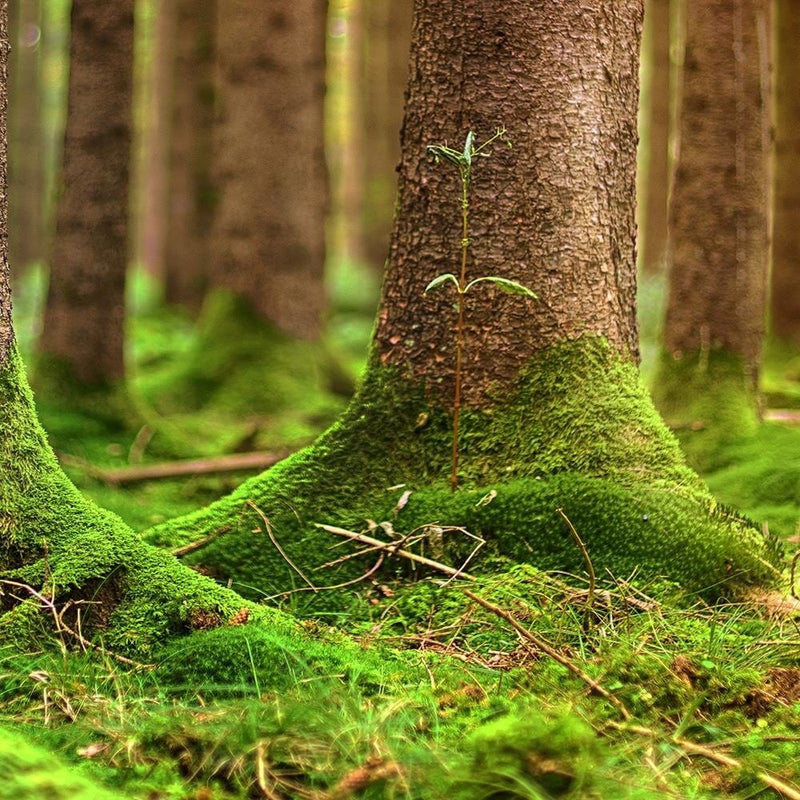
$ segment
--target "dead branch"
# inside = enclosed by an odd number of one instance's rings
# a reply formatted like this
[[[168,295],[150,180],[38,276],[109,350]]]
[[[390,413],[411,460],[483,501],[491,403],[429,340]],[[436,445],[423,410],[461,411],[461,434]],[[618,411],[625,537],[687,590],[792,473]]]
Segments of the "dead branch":
[[[625,705],[620,700],[587,674],[578,666],[548,643],[525,628],[513,615],[476,594],[464,588],[465,595],[492,613],[508,622],[521,636],[531,642],[538,649],[563,666],[589,686],[593,692],[603,697],[615,707],[623,719],[627,721],[631,719],[631,715]]]
[[[348,538],[366,544],[371,545],[376,549],[383,549],[391,554],[395,554],[412,561],[431,568],[453,577],[461,577],[471,581],[475,581],[475,577],[468,573],[398,547],[397,543],[381,541],[362,533],[358,533],[337,527],[323,524],[315,523],[315,527],[330,533]]]
[[[246,470],[265,469],[274,465],[288,456],[291,451],[269,452],[256,451],[247,453],[234,454],[211,458],[185,460],[111,469],[103,469],[76,457],[64,454],[59,455],[60,461],[66,465],[76,466],[84,470],[89,476],[112,486],[116,486],[152,480],[208,474],[214,474]]]

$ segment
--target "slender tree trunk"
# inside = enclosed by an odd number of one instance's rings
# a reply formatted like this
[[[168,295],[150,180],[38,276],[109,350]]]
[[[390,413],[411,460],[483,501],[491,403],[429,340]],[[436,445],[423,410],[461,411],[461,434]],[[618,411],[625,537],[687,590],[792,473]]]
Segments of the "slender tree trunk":
[[[663,369],[657,384],[663,408],[670,421],[711,426],[714,415],[738,397],[744,405],[740,424],[756,413],[756,392],[764,331],[768,241],[769,64],[769,3],[765,0],[701,0],[687,4],[679,154],[671,205],[671,258]],[[723,363],[732,383],[721,379],[714,365]],[[704,394],[709,399],[702,412],[695,411]]]
[[[140,241],[134,249],[139,255],[146,270],[156,278],[162,279],[165,271],[165,250],[168,227],[168,153],[171,134],[170,119],[172,108],[172,78],[176,32],[177,34],[175,0],[157,0],[153,6],[154,19],[152,24],[150,60],[145,78],[147,100],[142,133],[142,152],[137,179],[142,188],[137,235]]]
[[[44,201],[41,102],[41,77],[40,60],[41,26],[39,0],[17,0],[14,5],[16,20],[12,15],[12,25],[14,36],[14,63],[10,93],[10,136],[12,156],[9,178],[10,186],[9,248],[16,273],[23,274],[29,266],[43,260],[45,250],[43,217]]]
[[[711,498],[683,461],[676,442],[653,409],[636,371],[635,262],[634,225],[638,48],[643,5],[638,1],[565,3],[560,1],[416,0],[400,168],[398,206],[370,360],[359,391],[344,417],[312,445],[203,511],[151,530],[151,540],[177,547],[224,528],[227,533],[188,558],[249,587],[292,586],[296,578],[282,553],[311,569],[329,560],[329,538],[315,522],[360,529],[366,520],[391,520],[396,531],[455,524],[491,539],[497,552],[547,568],[580,568],[581,558],[554,509],[560,506],[586,538],[595,567],[666,575],[699,588],[771,574],[761,532],[709,513]],[[464,298],[464,328],[459,324],[452,281],[425,294],[427,284],[441,273],[460,273],[464,250],[466,280],[495,276],[524,284],[538,293],[536,304],[479,282]],[[455,167],[444,157],[438,165],[426,148],[445,141],[458,153],[472,130],[479,144],[503,125],[512,147],[499,138],[483,156],[473,154],[467,206]],[[452,435],[457,355],[462,352],[460,439]],[[279,553],[251,535],[266,516],[283,550]],[[458,491],[451,492],[451,451],[458,450]]]
[[[209,235],[214,204],[210,173],[214,103],[213,76],[216,0],[176,0],[175,7],[176,20],[172,90],[172,106],[169,165],[168,235],[165,242],[165,300],[170,303],[182,305],[197,313],[204,295],[209,256]]]
[[[72,7],[69,94],[61,197],[58,208],[55,246],[42,333],[39,344],[40,353],[61,360],[81,384],[99,384],[119,380],[124,376],[123,340],[125,278],[128,248],[128,189],[131,142],[133,27],[133,0],[105,3],[75,0]]]
[[[322,330],[325,301],[323,278],[325,249],[324,228],[327,199],[327,184],[323,140],[326,0],[301,0],[291,4],[270,0],[255,5],[244,0],[235,0],[220,6],[217,49],[219,117],[216,128],[215,160],[218,196],[211,242],[210,284],[243,297],[265,319],[289,336],[310,340],[318,338]]]
[[[637,193],[639,200],[639,262],[644,272],[651,275],[661,273],[665,264],[667,249],[668,223],[670,103],[671,99],[670,28],[671,0],[646,0],[642,49],[646,82],[643,86],[640,110],[640,129],[644,156],[641,162]]]
[[[800,344],[800,54],[797,47],[800,42],[800,5],[790,0],[777,0],[775,115],[776,138],[775,159],[772,280],[771,285],[771,331],[774,337],[796,346]]]
[[[363,48],[363,126],[365,137],[362,157],[364,194],[363,208],[364,254],[368,264],[376,269],[382,270],[388,253],[388,244],[393,221],[396,186],[396,169],[400,159],[400,130],[403,118],[403,106],[407,75],[413,5],[412,0],[393,0],[393,2],[366,2],[365,7],[365,34]]]

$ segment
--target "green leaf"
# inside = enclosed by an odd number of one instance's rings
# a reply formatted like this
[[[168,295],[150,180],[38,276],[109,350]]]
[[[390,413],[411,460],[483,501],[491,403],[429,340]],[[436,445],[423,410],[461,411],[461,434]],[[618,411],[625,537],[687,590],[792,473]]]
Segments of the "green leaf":
[[[462,154],[444,145],[429,145],[427,148],[427,152],[437,158],[442,157],[460,167],[464,162],[464,158]]]
[[[433,289],[437,288],[446,282],[451,281],[455,286],[458,291],[459,287],[459,281],[453,273],[445,273],[439,275],[429,282],[424,291],[426,293]]]
[[[473,152],[474,134],[472,131],[469,131],[467,135],[463,152],[463,158],[467,165],[471,165],[471,160]]]
[[[469,291],[471,287],[482,282],[489,282],[506,292],[523,296],[536,300],[538,297],[533,291],[518,282],[508,279],[496,276],[486,276],[477,278],[468,283],[464,290],[465,293]]]

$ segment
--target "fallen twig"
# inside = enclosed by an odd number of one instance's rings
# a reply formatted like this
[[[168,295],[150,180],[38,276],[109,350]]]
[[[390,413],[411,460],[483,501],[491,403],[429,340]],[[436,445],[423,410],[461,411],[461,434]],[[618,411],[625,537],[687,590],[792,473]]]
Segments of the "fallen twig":
[[[172,550],[171,554],[177,558],[180,558],[204,547],[221,535],[231,530],[230,526],[226,526],[209,535]]]
[[[476,578],[468,573],[406,550],[397,547],[396,543],[382,541],[362,533],[358,533],[334,526],[319,523],[315,523],[315,527],[330,533],[346,537],[350,539],[374,546],[377,549],[382,549],[417,563],[424,565],[453,577],[462,577],[473,582]]]
[[[593,609],[596,581],[595,573],[592,562],[584,543],[573,524],[561,508],[557,508],[556,511],[566,523],[569,530],[584,559],[589,580],[588,592],[585,606],[584,627],[587,632],[591,624],[591,617]]]
[[[622,718],[627,721],[631,719],[631,714],[624,704],[615,696],[587,674],[578,666],[548,643],[525,628],[513,615],[469,590],[463,589],[465,595],[492,613],[508,622],[520,635],[535,645],[538,649],[563,666],[589,686],[591,690],[604,698],[616,708]]]
[[[291,451],[269,452],[256,451],[247,453],[234,454],[211,458],[185,460],[111,469],[100,468],[82,459],[64,454],[58,456],[63,464],[79,467],[92,477],[110,485],[115,486],[157,479],[230,472],[254,469],[265,469],[274,465],[288,456]]]

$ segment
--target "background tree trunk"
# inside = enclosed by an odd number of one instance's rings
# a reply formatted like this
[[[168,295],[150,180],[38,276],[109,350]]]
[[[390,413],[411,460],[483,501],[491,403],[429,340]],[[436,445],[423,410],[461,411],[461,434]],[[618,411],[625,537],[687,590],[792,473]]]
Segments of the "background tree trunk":
[[[323,278],[325,251],[324,223],[327,204],[327,180],[324,156],[323,120],[326,0],[300,0],[292,4],[268,0],[255,5],[245,0],[235,0],[220,6],[217,49],[219,117],[216,124],[215,165],[218,194],[211,244],[210,282],[213,287],[227,289],[247,299],[256,312],[289,336],[310,340],[318,338],[322,330],[325,301]]]
[[[669,149],[671,89],[670,28],[671,0],[646,0],[642,46],[643,75],[645,76],[640,107],[640,128],[643,151],[637,183],[639,243],[639,263],[644,273],[651,275],[661,273],[665,264],[668,235]]]
[[[694,354],[720,350],[741,360],[752,389],[756,387],[764,329],[768,232],[767,221],[769,126],[769,7],[766,0],[698,0],[687,5],[686,22],[687,27],[680,121],[680,149],[671,204],[671,264],[664,345],[673,361]]]
[[[364,233],[364,256],[370,266],[381,272],[384,268],[393,221],[396,186],[396,168],[400,159],[400,130],[402,125],[404,96],[408,67],[413,4],[412,0],[394,0],[390,2],[366,2],[364,18],[365,33],[362,51],[363,129],[365,138],[362,156],[364,193],[362,211],[362,225]]]
[[[96,3],[89,0],[74,0],[72,8],[68,113],[64,151],[63,188],[57,212],[56,240],[39,351],[63,361],[80,382],[93,385],[121,379],[124,375],[123,340],[125,274],[128,260],[128,196],[131,129],[133,32],[133,2]]]
[[[43,219],[44,205],[44,185],[41,106],[41,70],[40,65],[41,25],[39,0],[16,0],[12,7],[13,66],[9,96],[9,109],[11,160],[9,179],[10,213],[9,218],[9,244],[10,260],[16,274],[22,275],[29,266],[43,260],[46,249]]]
[[[210,175],[214,106],[214,53],[216,0],[175,0],[175,11],[177,20],[174,44],[173,80],[171,90],[172,107],[169,164],[168,221],[166,226],[169,233],[165,243],[165,298],[168,303],[179,304],[198,312],[203,299],[209,258],[209,233],[214,202]]]
[[[777,0],[775,115],[776,131],[774,199],[772,280],[771,287],[771,333],[778,339],[794,345],[800,345],[800,51],[800,5],[792,0]]]

